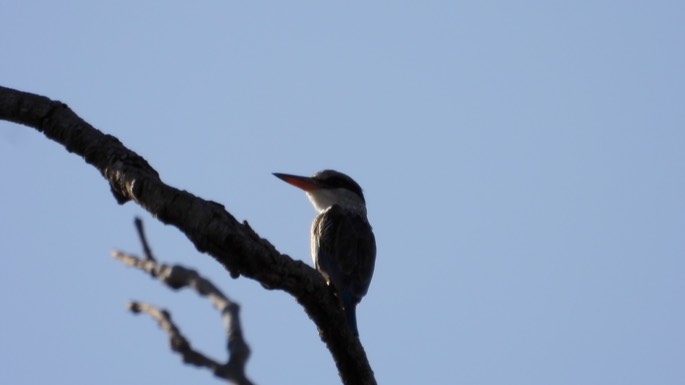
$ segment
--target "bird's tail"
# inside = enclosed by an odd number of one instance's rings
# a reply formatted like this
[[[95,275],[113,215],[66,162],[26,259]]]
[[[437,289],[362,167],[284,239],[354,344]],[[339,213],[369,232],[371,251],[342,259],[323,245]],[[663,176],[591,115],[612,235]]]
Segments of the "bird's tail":
[[[343,296],[343,307],[347,322],[351,330],[355,336],[359,336],[356,317],[356,310],[357,302],[352,295],[347,294]]]

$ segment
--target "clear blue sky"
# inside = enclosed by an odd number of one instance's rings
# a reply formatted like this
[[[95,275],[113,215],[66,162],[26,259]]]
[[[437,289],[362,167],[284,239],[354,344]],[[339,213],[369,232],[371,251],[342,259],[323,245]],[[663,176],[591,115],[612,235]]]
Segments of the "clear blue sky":
[[[559,385],[684,384],[685,380],[685,34],[685,1],[378,1],[170,2],[0,1],[0,84],[63,100],[87,121],[143,155],[169,184],[222,203],[239,219],[245,219],[282,252],[309,262],[309,224],[315,213],[302,193],[271,176],[274,171],[305,174],[332,167],[350,174],[364,187],[379,249],[375,279],[358,311],[361,337],[380,384]],[[176,229],[159,224],[133,204],[118,206],[97,171],[33,130],[0,121],[0,304],[0,384],[164,384],[217,383],[209,373],[185,366],[168,350],[166,337],[150,319],[126,313],[125,303],[132,298],[166,307],[195,346],[218,358],[225,357],[222,321],[207,302],[188,292],[172,293],[139,272],[122,267],[108,256],[113,247],[140,253],[132,218],[143,215],[154,250],[162,260],[199,268],[242,306],[245,335],[253,350],[247,373],[259,384],[338,384],[334,362],[301,307],[285,293],[267,291],[250,279],[233,280],[208,256],[199,254]]]

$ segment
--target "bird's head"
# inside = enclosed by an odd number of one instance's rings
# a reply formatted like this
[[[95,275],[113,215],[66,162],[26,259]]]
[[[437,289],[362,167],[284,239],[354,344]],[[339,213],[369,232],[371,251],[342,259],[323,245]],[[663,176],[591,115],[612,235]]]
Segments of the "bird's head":
[[[272,174],[284,181],[305,191],[308,197],[318,212],[322,212],[333,205],[338,205],[344,208],[354,211],[359,211],[366,214],[365,201],[361,187],[350,177],[340,172],[332,170],[323,170],[309,177],[278,173]]]

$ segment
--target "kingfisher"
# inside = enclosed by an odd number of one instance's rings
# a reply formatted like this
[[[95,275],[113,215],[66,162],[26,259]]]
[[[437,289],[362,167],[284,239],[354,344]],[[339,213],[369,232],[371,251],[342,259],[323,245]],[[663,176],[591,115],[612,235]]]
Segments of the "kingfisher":
[[[305,191],[318,214],[313,220],[311,228],[311,254],[316,269],[322,274],[328,285],[333,287],[337,296],[340,300],[349,326],[354,335],[359,337],[356,318],[356,306],[367,292],[373,275],[376,253],[375,238],[368,220],[365,200],[361,186],[350,177],[340,172],[332,170],[323,170],[309,177],[278,173],[272,174],[280,179]]]

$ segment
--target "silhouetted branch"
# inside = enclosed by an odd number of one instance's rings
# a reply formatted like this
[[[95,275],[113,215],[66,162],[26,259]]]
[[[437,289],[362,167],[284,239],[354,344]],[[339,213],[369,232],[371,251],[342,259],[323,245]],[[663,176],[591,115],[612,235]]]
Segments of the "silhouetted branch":
[[[77,154],[97,169],[108,182],[115,199],[121,204],[132,200],[164,223],[175,226],[187,236],[199,251],[209,254],[225,267],[232,277],[245,276],[258,281],[266,288],[284,290],[296,298],[317,326],[321,338],[326,344],[331,353],[344,383],[350,385],[370,385],[376,382],[362,345],[346,325],[342,310],[335,297],[331,295],[321,275],[305,264],[278,252],[267,240],[260,238],[246,222],[240,223],[218,203],[201,199],[188,192],[171,187],[162,182],[157,172],[142,157],[126,148],[117,138],[101,133],[79,117],[63,103],[42,96],[0,87],[0,118],[34,128],[65,147],[69,151]]]
[[[173,322],[170,314],[151,305],[135,302],[129,303],[129,309],[136,314],[142,312],[149,315],[158,322],[159,326],[169,335],[171,348],[182,356],[185,363],[208,368],[218,377],[225,379],[237,385],[252,385],[251,381],[246,377],[245,367],[250,354],[250,348],[244,340],[239,315],[239,305],[233,302],[208,280],[199,275],[196,271],[179,265],[169,265],[157,263],[154,259],[142,259],[136,256],[119,251],[113,251],[112,256],[126,265],[140,269],[175,290],[186,287],[194,289],[199,295],[208,297],[215,308],[221,312],[227,334],[228,361],[224,364],[220,364],[192,348],[191,344],[181,333],[179,329]],[[142,235],[142,221],[136,217],[136,227]],[[141,242],[145,239],[141,235]]]
[[[190,343],[182,334],[172,320],[171,316],[168,311],[160,309],[152,305],[133,301],[128,304],[129,310],[135,314],[142,313],[146,313],[157,322],[161,329],[165,331],[168,335],[171,349],[181,355],[184,363],[209,368],[214,374],[221,365],[217,362],[207,357],[201,353],[193,349]],[[237,384],[252,384],[247,379],[243,382],[233,381]]]
[[[145,258],[147,260],[156,261],[149,246],[149,244],[145,235],[144,228],[142,220],[137,216],[134,221],[135,226],[137,231],[142,245]]]

